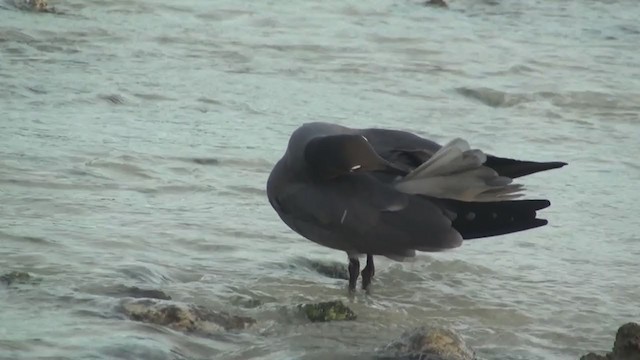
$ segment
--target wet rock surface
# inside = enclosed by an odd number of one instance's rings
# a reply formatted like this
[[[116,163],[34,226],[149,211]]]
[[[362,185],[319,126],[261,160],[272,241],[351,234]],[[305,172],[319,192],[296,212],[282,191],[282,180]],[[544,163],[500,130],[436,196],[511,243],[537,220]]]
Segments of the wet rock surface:
[[[223,331],[242,330],[247,328],[256,323],[254,319],[247,317],[232,315],[225,312],[219,312],[200,306],[169,301],[150,299],[138,299],[134,300],[123,300],[121,304],[121,309],[122,313],[132,320],[166,326],[175,330],[190,333],[213,333]]]
[[[307,318],[312,322],[344,321],[347,320],[357,320],[357,315],[352,310],[340,301],[332,301],[328,302],[324,302],[312,304],[304,304],[297,306]]]
[[[0,276],[0,283],[4,284],[8,286],[14,284],[20,284],[29,283],[35,280],[32,276],[26,272],[13,271]]]
[[[330,278],[348,280],[349,278],[348,271],[346,263],[332,262],[323,262],[319,261],[309,260],[308,267],[320,274],[326,276]]]
[[[594,353],[590,353],[581,357],[580,360],[640,360],[640,324],[632,322],[622,325],[617,331],[612,351],[608,353],[601,355]]]
[[[590,353],[586,355],[585,355],[580,358],[580,360],[609,360],[610,358],[605,355],[599,355],[594,353]]]
[[[476,359],[475,351],[468,346],[459,334],[450,329],[424,326],[404,332],[399,339],[389,344],[380,351],[377,359],[384,360],[396,359],[435,360],[471,360]]]
[[[640,324],[636,323],[627,323],[619,328],[616,337],[614,344],[613,353],[614,359],[619,360],[623,360],[640,359]]]

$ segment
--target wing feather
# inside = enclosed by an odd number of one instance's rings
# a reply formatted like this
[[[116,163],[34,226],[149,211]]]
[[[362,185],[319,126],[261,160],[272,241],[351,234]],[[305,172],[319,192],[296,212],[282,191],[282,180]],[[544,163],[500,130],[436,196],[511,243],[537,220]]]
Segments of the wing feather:
[[[448,212],[425,197],[409,195],[398,191],[367,174],[354,174],[335,179],[328,183],[308,183],[292,186],[277,197],[277,201],[283,213],[292,215],[283,220],[304,237],[324,245],[348,251],[403,257],[415,250],[435,251],[458,247],[462,242],[462,237],[452,226],[453,214]]]

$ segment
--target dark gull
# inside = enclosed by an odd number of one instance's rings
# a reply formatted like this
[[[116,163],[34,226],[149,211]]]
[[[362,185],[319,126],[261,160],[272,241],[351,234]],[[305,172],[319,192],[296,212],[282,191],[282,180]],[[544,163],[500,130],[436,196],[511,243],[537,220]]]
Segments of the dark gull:
[[[269,202],[285,224],[300,235],[318,244],[346,252],[349,260],[349,289],[354,292],[360,269],[359,257],[366,255],[367,262],[362,272],[362,288],[368,290],[375,271],[373,256],[378,255],[399,261],[415,256],[416,251],[431,252],[457,248],[466,240],[508,234],[547,225],[547,220],[538,218],[536,212],[551,205],[547,199],[523,200],[523,185],[513,183],[513,179],[534,173],[564,166],[565,162],[544,162],[524,161],[489,155],[480,150],[471,148],[465,140],[457,138],[442,146],[437,143],[408,132],[378,128],[356,129],[328,123],[316,122],[302,125],[292,133],[284,156],[275,164],[266,185]]]

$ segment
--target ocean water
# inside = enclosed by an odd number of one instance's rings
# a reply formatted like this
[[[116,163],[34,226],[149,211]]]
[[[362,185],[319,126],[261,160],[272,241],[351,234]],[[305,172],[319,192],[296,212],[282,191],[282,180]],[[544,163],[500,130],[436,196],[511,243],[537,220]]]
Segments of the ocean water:
[[[38,282],[0,287],[0,359],[316,359],[359,358],[396,338],[403,330],[426,324],[446,326],[457,330],[483,359],[575,359],[591,350],[609,350],[619,324],[639,320],[640,140],[640,9],[636,1],[452,0],[449,9],[423,7],[419,1],[398,0],[277,2],[122,0],[105,1],[51,0],[59,14],[18,11],[11,0],[0,2],[0,273],[28,271]],[[355,127],[384,127],[408,130],[444,143],[457,136],[492,154],[528,160],[569,162],[567,167],[524,178],[530,198],[549,198],[553,205],[543,212],[550,225],[532,231],[470,242],[455,251],[421,255],[409,264],[378,258],[372,295],[347,296],[346,281],[324,277],[311,269],[309,262],[346,262],[346,255],[314,244],[294,234],[279,219],[266,199],[265,183],[272,166],[283,153],[292,130],[307,121],[328,121]],[[177,300],[255,318],[258,324],[244,331],[197,336],[124,319],[117,311],[120,299],[110,291],[123,285],[162,290]],[[294,320],[286,309],[299,303],[341,299],[358,313],[358,321],[312,324]]]

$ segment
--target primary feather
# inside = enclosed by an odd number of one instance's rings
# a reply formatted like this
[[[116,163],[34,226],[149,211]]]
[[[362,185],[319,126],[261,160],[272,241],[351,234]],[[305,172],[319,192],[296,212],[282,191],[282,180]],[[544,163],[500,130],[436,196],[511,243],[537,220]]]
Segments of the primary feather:
[[[487,155],[480,150],[471,148],[465,140],[456,138],[439,149],[432,157],[395,183],[395,188],[405,193],[412,194],[418,194],[436,197],[467,201],[494,201],[512,199],[522,196],[521,191],[525,189],[519,184],[512,184],[512,179],[504,176],[500,176],[496,171],[483,165],[487,160]]]

